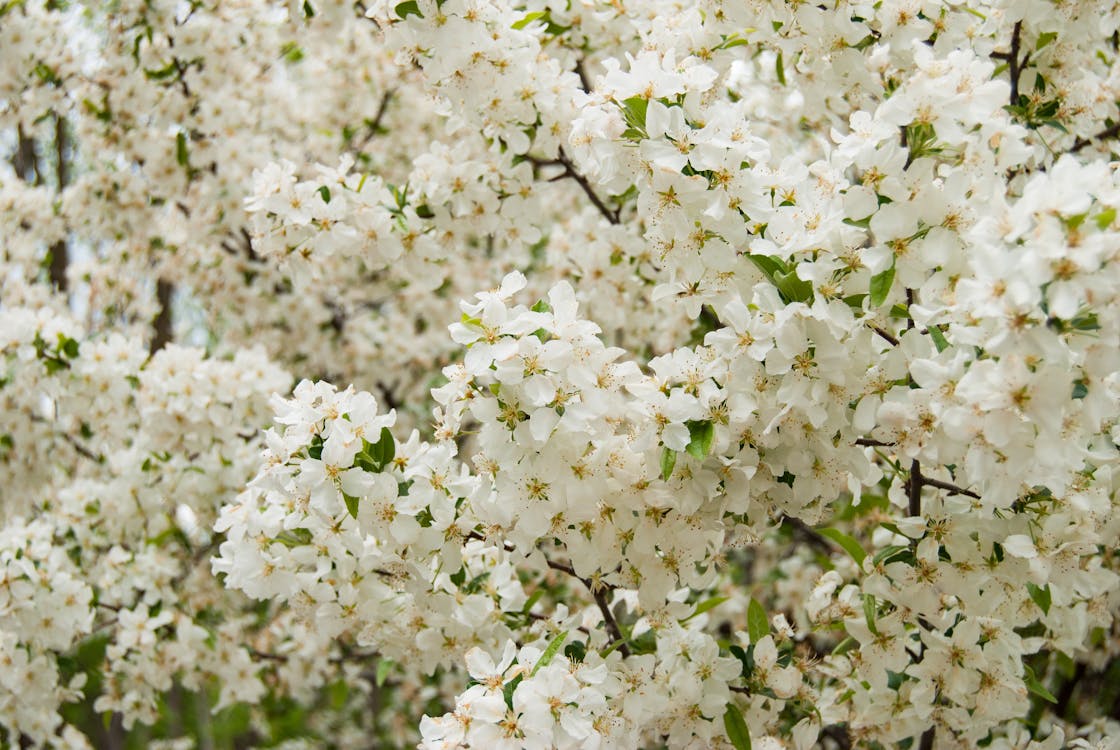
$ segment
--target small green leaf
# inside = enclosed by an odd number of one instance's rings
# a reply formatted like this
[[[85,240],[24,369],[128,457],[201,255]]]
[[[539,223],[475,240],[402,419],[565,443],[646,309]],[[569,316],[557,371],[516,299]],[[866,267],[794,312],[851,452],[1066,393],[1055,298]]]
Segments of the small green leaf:
[[[79,353],[79,343],[73,339],[60,334],[59,351],[72,360],[77,357]]]
[[[1078,379],[1080,380],[1074,381],[1071,398],[1077,400],[1084,399],[1088,394],[1088,388],[1084,380]]]
[[[769,623],[765,609],[756,599],[752,598],[748,606],[747,615],[747,620],[748,634],[752,644],[756,644],[760,640],[768,635],[770,631]]]
[[[725,730],[728,738],[736,750],[751,750],[750,732],[741,713],[730,701],[727,705],[723,719]]]
[[[702,460],[709,454],[714,434],[714,424],[710,421],[689,420],[686,424],[689,431],[690,441],[686,447],[686,451],[695,458]]]
[[[563,631],[553,637],[533,668],[530,676],[535,675],[537,671],[548,664],[561,649],[568,635],[568,631]]]
[[[188,167],[189,161],[189,154],[186,134],[180,130],[176,136],[176,159],[178,164],[183,167]]]
[[[873,276],[870,283],[870,304],[873,308],[881,306],[886,300],[892,287],[895,274],[895,266],[893,262],[888,269]]]
[[[704,613],[713,609],[730,598],[726,596],[716,596],[698,603],[692,613],[687,617],[680,621],[684,623]]]
[[[1117,212],[1115,208],[1109,207],[1102,210],[1095,218],[1095,222],[1098,228],[1103,231],[1109,227],[1116,218]]]
[[[786,85],[786,78],[784,68],[783,54],[779,51],[775,63],[775,70],[777,78],[780,84],[784,86]]]
[[[811,303],[813,296],[813,288],[811,283],[797,277],[795,269],[784,273],[780,272],[775,274],[774,279],[776,285],[784,298],[790,302],[802,302]]]
[[[377,674],[376,678],[377,687],[380,687],[385,684],[385,679],[397,664],[393,660],[382,657],[377,662]]]
[[[913,552],[910,546],[906,545],[890,545],[878,551],[873,558],[873,564],[876,566],[890,562],[904,562],[908,564],[912,564],[914,559]]]
[[[380,434],[379,439],[375,444],[363,440],[363,449],[355,458],[355,464],[365,471],[374,473],[379,472],[395,458],[395,440],[387,427],[383,427]]]
[[[876,626],[877,606],[874,595],[863,593],[863,608],[866,622],[871,633],[878,635],[877,624]]]
[[[535,21],[546,18],[550,13],[547,11],[539,11],[529,13],[521,19],[512,24],[511,28],[519,30],[524,28]]]
[[[1039,607],[1043,611],[1044,615],[1048,614],[1051,604],[1051,592],[1049,584],[1044,587],[1040,587],[1030,581],[1026,585],[1031,598]]]
[[[418,3],[414,0],[410,0],[407,2],[402,2],[396,5],[394,9],[394,14],[399,18],[403,20],[410,15],[415,15],[423,19],[423,15],[418,7]]]
[[[1039,34],[1036,44],[1036,50],[1040,50],[1055,40],[1058,36],[1058,32],[1044,32]]]
[[[675,465],[677,453],[673,450],[666,447],[662,450],[661,461],[661,477],[664,481],[668,481],[672,474]]]
[[[350,495],[343,492],[343,496],[347,510],[352,517],[356,519],[358,514],[359,504],[359,498]]]
[[[531,594],[527,599],[521,610],[523,614],[529,614],[535,605],[543,596],[545,592],[543,588],[539,588]]]
[[[1053,704],[1058,702],[1056,698],[1038,679],[1034,672],[1029,665],[1024,664],[1024,682],[1029,692]]]
[[[938,352],[942,352],[948,348],[949,344],[939,327],[935,325],[930,325],[927,329],[931,338],[934,342]]]
[[[828,527],[828,528],[819,529],[818,533],[834,542],[844,549],[861,568],[866,555],[861,545],[854,538],[835,528]]]
[[[325,203],[329,204],[331,200],[331,193],[329,187],[325,185],[318,187],[318,192]]]

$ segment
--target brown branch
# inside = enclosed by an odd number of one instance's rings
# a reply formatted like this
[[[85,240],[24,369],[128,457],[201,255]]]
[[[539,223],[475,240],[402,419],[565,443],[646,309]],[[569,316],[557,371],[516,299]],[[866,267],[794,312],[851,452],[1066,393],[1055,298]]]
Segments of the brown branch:
[[[1082,138],[1076,139],[1073,145],[1068,151],[1068,153],[1077,153],[1094,142],[1099,141],[1108,140],[1120,136],[1120,122],[1117,123],[1086,139]]]
[[[550,568],[564,573],[580,581],[592,595],[604,619],[606,627],[612,639],[619,644],[618,650],[625,657],[629,657],[631,653],[628,646],[623,638],[621,631],[610,609],[603,587],[590,580],[578,576],[573,567],[570,565],[552,560],[546,557],[547,564]]]
[[[55,115],[55,144],[57,192],[61,194],[68,182],[68,135],[65,117],[61,115]],[[67,239],[63,238],[51,245],[50,251],[49,277],[54,287],[64,294],[68,291],[67,269],[69,262]]]
[[[1005,61],[1008,66],[1011,87],[1010,92],[1010,106],[1018,106],[1019,98],[1019,79],[1023,71],[1029,62],[1030,56],[1029,52],[1021,60],[1019,56],[1021,44],[1022,20],[1014,24],[1009,52],[992,52],[991,57]]]
[[[803,541],[827,554],[830,554],[835,551],[833,545],[815,529],[805,523],[796,517],[785,515],[782,519],[783,524],[788,523],[790,527],[794,532],[795,536],[800,536]]]
[[[617,208],[613,210],[607,206],[584,176],[580,175],[567,154],[561,148],[555,162],[564,168],[563,177],[569,177],[575,181],[595,206],[608,222],[615,224],[619,223],[619,212]]]
[[[951,483],[924,476],[920,476],[920,482],[922,486],[929,486],[945,490],[952,494],[958,494],[978,499],[982,496],[974,492],[963,488]]]
[[[843,725],[836,724],[827,726],[822,728],[821,734],[830,739],[842,750],[848,750],[852,747],[849,732]]]
[[[159,305],[159,311],[153,323],[153,335],[149,348],[149,354],[154,355],[172,341],[173,334],[172,307],[172,300],[174,287],[170,282],[160,278],[157,283],[157,301]]]
[[[896,445],[892,442],[886,442],[868,438],[859,438],[855,440],[854,444],[858,446],[879,447],[886,447]]]
[[[880,327],[878,326],[872,326],[873,331],[893,346],[899,346],[899,340],[895,337]]]
[[[590,93],[592,89],[585,67],[583,57],[577,60],[575,67],[575,72],[579,78],[582,90],[586,93]]]
[[[12,168],[20,178],[26,182],[36,185],[41,184],[42,178],[39,168],[35,141],[25,133],[21,123],[17,127],[17,148],[11,159]]]
[[[919,746],[919,750],[932,750],[935,737],[935,727],[931,726],[923,732],[920,739]]]
[[[367,122],[367,131],[364,137],[359,141],[351,146],[350,150],[355,154],[362,153],[373,137],[377,135],[387,111],[390,103],[395,93],[395,89],[388,89],[383,94],[377,110],[372,120]]]
[[[921,515],[921,489],[923,485],[923,478],[921,474],[920,462],[916,460],[912,460],[908,482],[908,508],[910,516],[915,517]]]

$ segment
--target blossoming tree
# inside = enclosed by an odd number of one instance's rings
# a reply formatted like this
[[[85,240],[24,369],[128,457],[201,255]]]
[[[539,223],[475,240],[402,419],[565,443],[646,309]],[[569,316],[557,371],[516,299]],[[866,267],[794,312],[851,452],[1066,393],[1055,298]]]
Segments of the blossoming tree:
[[[12,0],[0,4],[0,683],[0,744],[13,747],[834,748],[1120,749],[1120,161],[1120,4],[1041,0],[883,0],[879,2],[500,0],[94,3]]]

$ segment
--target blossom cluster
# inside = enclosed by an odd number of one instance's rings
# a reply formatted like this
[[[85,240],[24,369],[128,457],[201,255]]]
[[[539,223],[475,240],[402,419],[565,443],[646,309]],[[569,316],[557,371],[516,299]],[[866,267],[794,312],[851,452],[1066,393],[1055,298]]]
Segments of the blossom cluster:
[[[481,0],[68,3],[0,2],[0,719],[4,746],[296,747],[377,745],[434,748],[999,748],[1120,748],[1120,515],[1120,4],[1023,0],[786,2]]]

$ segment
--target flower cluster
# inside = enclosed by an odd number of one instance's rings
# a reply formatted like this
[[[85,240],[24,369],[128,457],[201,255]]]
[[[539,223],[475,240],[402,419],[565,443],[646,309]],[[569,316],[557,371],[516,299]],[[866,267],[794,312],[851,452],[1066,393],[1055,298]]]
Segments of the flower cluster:
[[[541,748],[1111,748],[1120,744],[1120,555],[1120,168],[1120,5],[1021,0],[784,2],[480,0],[74,3],[0,2],[0,622],[0,745],[27,746],[383,746]]]

